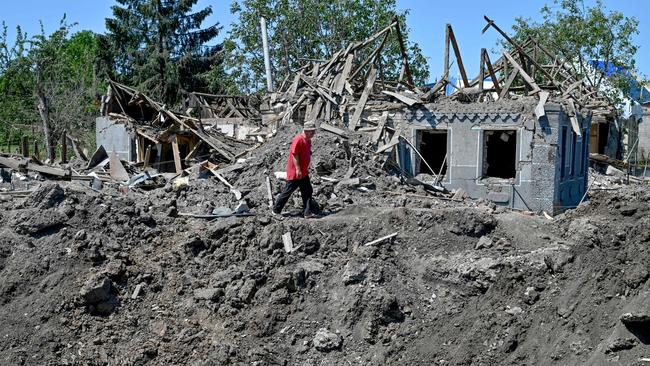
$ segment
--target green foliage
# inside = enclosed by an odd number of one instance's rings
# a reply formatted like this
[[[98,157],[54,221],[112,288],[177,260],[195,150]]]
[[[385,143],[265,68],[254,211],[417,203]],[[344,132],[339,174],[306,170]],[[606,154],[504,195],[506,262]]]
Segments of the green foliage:
[[[266,17],[269,38],[269,44],[274,78],[278,82],[306,63],[306,59],[327,59],[340,49],[344,48],[350,43],[363,40],[390,24],[392,18],[396,13],[395,0],[350,0],[330,1],[308,0],[235,0],[231,6],[231,12],[238,17],[238,22],[233,23],[230,33],[230,39],[224,44],[229,70],[237,85],[243,90],[252,91],[261,89],[264,84],[264,65],[260,27],[260,17]],[[406,41],[414,80],[418,85],[427,81],[428,75],[427,63],[417,44],[408,42],[408,29],[405,24],[406,13],[399,13],[399,17],[402,33]],[[399,75],[401,59],[397,37],[392,33],[382,54],[381,63],[386,78],[395,78]],[[359,55],[361,59],[369,54],[370,50],[365,54]]]
[[[112,7],[113,17],[106,19],[107,32],[105,42],[111,46],[113,61],[112,76],[122,82],[136,87],[156,99],[172,105],[178,101],[181,90],[208,91],[208,75],[217,58],[219,47],[207,47],[206,44],[217,36],[221,28],[218,23],[205,28],[200,27],[213,10],[210,6],[195,12],[191,10],[198,0],[116,0],[120,4]]]
[[[589,66],[589,60],[597,60],[619,67],[623,67],[633,73],[637,70],[634,58],[639,46],[633,42],[633,37],[638,34],[638,20],[634,17],[629,17],[618,11],[607,11],[601,0],[597,0],[594,6],[586,6],[582,0],[555,0],[553,8],[546,4],[541,10],[543,21],[539,23],[527,18],[517,18],[514,27],[516,41],[523,41],[529,36],[534,37],[562,59],[570,63],[577,73],[585,78],[598,88],[604,79],[603,74]],[[630,74],[619,74],[609,80],[615,88],[610,92],[610,97],[617,99],[620,94],[626,95],[630,89]]]
[[[34,122],[38,121],[38,115],[34,107],[33,86],[33,76],[27,52],[29,46],[27,36],[18,26],[16,30],[16,38],[12,45],[8,39],[6,23],[2,23],[2,32],[0,36],[0,138],[4,143],[8,140],[14,142],[19,140],[22,129]]]
[[[37,88],[47,102],[51,142],[56,142],[63,131],[77,135],[92,127],[97,108],[97,97],[105,83],[98,81],[96,73],[99,45],[96,37],[91,31],[84,31],[69,35],[73,25],[67,23],[64,16],[57,31],[47,35],[41,25],[41,33],[29,38],[19,28],[12,46],[7,39],[6,25],[0,38],[0,138],[15,141],[23,134],[39,131],[39,136],[43,121],[38,112]]]

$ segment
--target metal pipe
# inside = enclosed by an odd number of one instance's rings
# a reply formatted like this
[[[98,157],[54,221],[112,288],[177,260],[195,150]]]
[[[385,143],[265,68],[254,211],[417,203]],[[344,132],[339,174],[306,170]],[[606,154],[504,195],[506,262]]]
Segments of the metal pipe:
[[[271,72],[271,67],[269,50],[267,37],[268,38],[266,23],[265,18],[261,17],[260,21],[262,36],[263,49],[266,75],[267,83],[267,90],[271,93],[273,90],[273,86]]]

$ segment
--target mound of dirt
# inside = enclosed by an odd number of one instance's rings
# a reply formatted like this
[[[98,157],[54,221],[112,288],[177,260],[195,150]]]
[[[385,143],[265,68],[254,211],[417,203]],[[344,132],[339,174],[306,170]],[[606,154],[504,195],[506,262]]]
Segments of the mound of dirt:
[[[229,189],[215,178],[192,177],[187,185],[176,189],[170,186],[146,192],[136,189],[126,192],[108,188],[98,192],[78,183],[44,184],[28,197],[0,202],[0,364],[13,365],[409,365],[634,364],[647,355],[649,300],[650,226],[647,190],[634,185],[599,193],[587,203],[552,220],[510,211],[479,201],[454,202],[425,196],[424,188],[406,185],[382,171],[382,161],[373,159],[370,147],[352,137],[349,142],[323,133],[314,141],[315,191],[327,214],[318,220],[289,217],[279,221],[268,214],[265,178],[284,168],[289,141],[295,130],[278,133],[277,141],[247,157],[246,168],[223,176],[240,191],[255,215],[204,220],[176,215],[184,212],[205,213],[218,206],[232,206],[236,201]],[[367,188],[343,187],[319,177],[344,178],[351,166],[357,166],[354,173]],[[364,244],[393,233],[397,236],[371,245]],[[293,248],[287,251],[282,238],[289,233]],[[272,178],[276,191],[283,184]]]

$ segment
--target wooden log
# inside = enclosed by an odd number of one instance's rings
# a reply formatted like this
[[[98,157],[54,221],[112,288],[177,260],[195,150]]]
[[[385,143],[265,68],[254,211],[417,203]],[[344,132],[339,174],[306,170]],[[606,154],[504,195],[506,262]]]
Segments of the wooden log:
[[[370,70],[368,78],[363,92],[356,106],[355,112],[350,120],[349,125],[349,129],[353,131],[355,130],[360,119],[364,108],[369,96],[372,91],[374,84],[376,76],[376,70],[373,65]]]
[[[349,137],[346,131],[330,125],[326,123],[321,123],[319,127],[319,128],[337,135],[344,138],[349,138]]]

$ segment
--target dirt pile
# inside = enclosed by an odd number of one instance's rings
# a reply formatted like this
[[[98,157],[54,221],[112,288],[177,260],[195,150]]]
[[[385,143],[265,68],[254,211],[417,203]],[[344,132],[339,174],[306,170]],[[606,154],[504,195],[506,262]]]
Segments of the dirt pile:
[[[121,191],[107,187],[98,192],[79,182],[44,184],[27,198],[14,198],[0,204],[0,363],[15,365],[322,365],[415,365],[572,364],[637,363],[645,356],[650,309],[648,295],[650,223],[647,204],[650,194],[639,186],[627,186],[615,191],[600,191],[577,209],[550,220],[506,210],[482,201],[457,202],[424,196],[424,188],[407,185],[381,172],[381,161],[365,157],[366,145],[350,141],[351,155],[339,138],[321,133],[314,143],[315,189],[328,214],[320,219],[287,218],[277,221],[267,214],[265,177],[285,167],[287,142],[295,130],[278,133],[278,140],[247,158],[246,168],[223,175],[240,191],[255,215],[207,220],[178,216],[182,212],[205,213],[220,205],[232,206],[238,200],[217,178],[192,177],[184,187]],[[320,178],[342,179],[348,173],[351,158],[359,163],[352,176],[360,178],[360,185],[343,187]],[[398,236],[369,246],[364,244],[394,232]],[[289,232],[294,246],[287,251],[282,240]],[[277,189],[283,183],[272,179]]]

